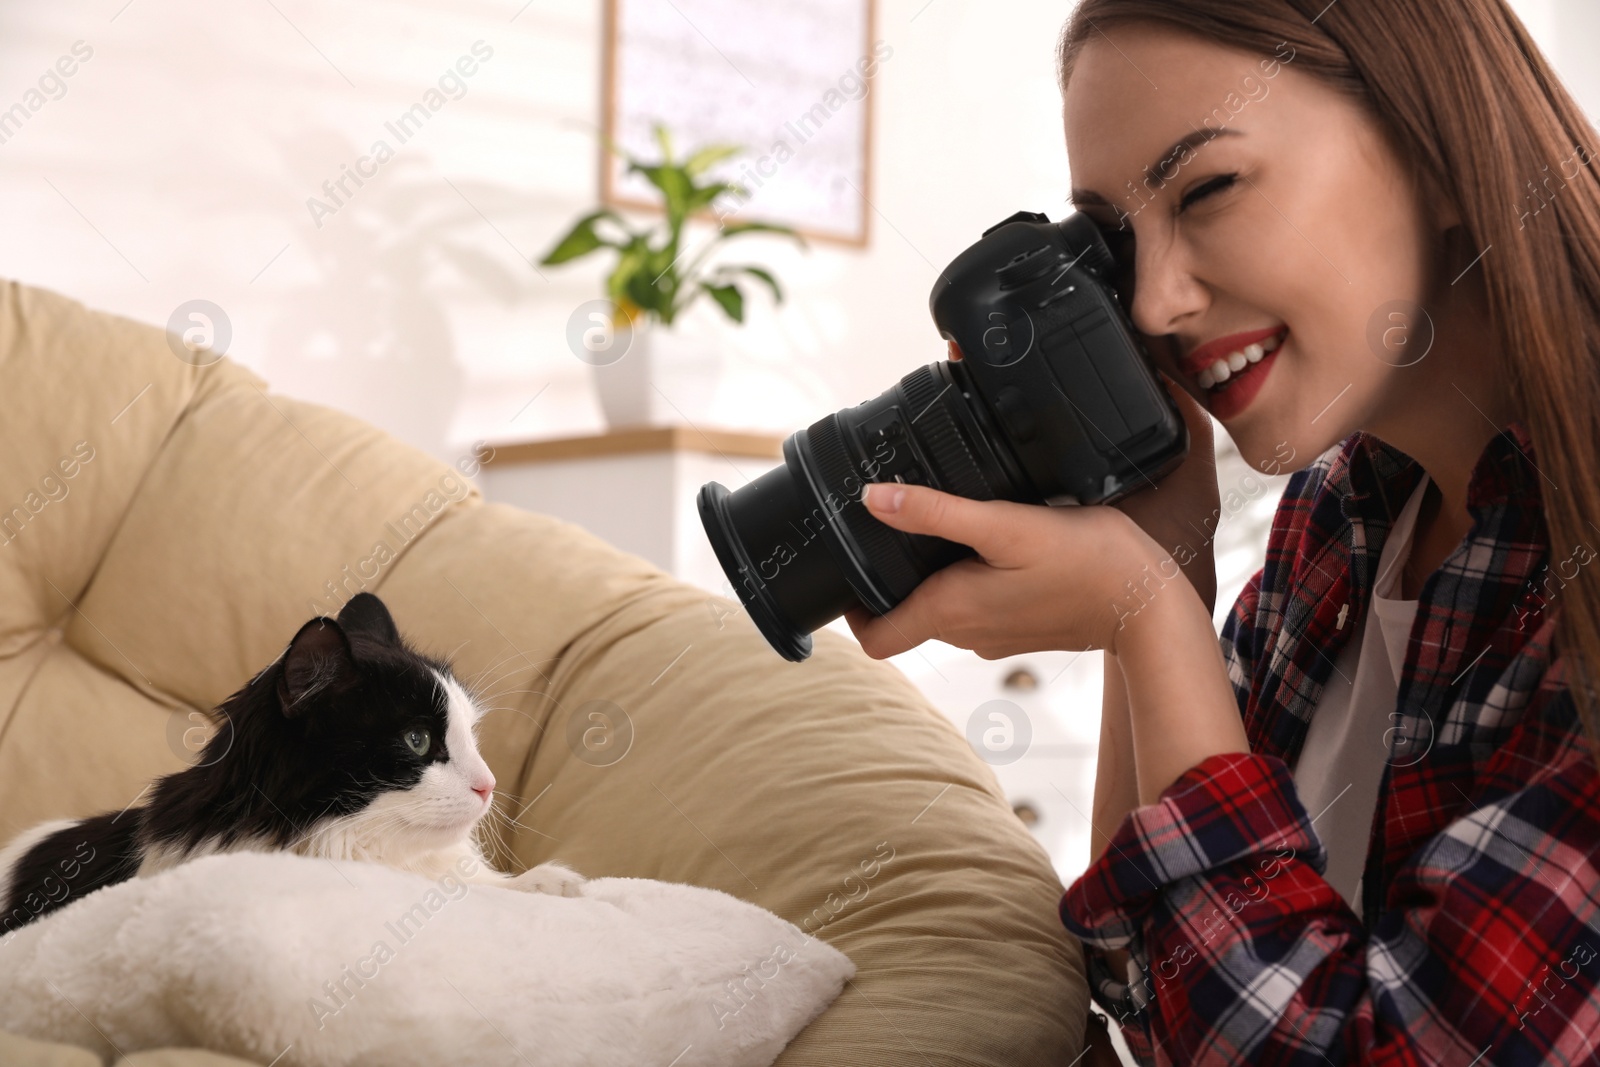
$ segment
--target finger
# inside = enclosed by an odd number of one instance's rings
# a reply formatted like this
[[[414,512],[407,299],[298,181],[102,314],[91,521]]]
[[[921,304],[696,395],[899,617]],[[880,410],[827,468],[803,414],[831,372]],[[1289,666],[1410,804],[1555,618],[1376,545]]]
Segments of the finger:
[[[987,566],[974,560],[962,560],[930,575],[905,599],[887,614],[876,617],[864,611],[850,623],[864,649],[875,658],[884,658],[906,652],[931,638],[958,643],[961,620],[979,600],[981,586],[972,585],[973,572],[988,570]]]
[[[901,654],[919,645],[933,634],[922,628],[927,624],[920,621],[913,603],[923,596],[928,583],[924,583],[907,598],[885,615],[875,615],[863,607],[846,612],[846,618],[862,647],[871,658],[882,659]]]
[[[865,607],[858,606],[847,609],[842,616],[859,642],[862,638],[863,633],[874,617]]]
[[[1193,441],[1210,441],[1212,428],[1209,414],[1199,401],[1191,394],[1186,386],[1163,371],[1159,371],[1163,383],[1179,408],[1188,428]]]
[[[970,546],[986,558],[1004,551],[1010,542],[1007,532],[1021,516],[997,515],[996,511],[1027,506],[1005,501],[979,501],[924,486],[886,482],[867,485],[862,498],[870,513],[884,523],[904,532],[935,536]]]
[[[889,615],[876,616],[863,609],[854,609],[847,612],[845,617],[862,649],[873,659],[883,659],[907,651],[918,643],[909,640],[898,627],[898,621],[890,619]]]

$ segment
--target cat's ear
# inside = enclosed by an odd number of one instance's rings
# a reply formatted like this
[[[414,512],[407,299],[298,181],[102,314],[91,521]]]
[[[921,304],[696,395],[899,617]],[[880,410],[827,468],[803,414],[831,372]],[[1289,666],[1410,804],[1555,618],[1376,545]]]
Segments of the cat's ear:
[[[360,633],[386,645],[399,646],[400,638],[396,626],[387,608],[380,599],[371,593],[359,592],[346,603],[338,614],[337,621],[347,634]]]
[[[282,712],[286,718],[297,718],[307,710],[311,696],[324,691],[337,692],[350,688],[359,678],[347,637],[337,621],[323,616],[306,622],[296,634],[285,653],[283,667],[277,679],[277,692]]]

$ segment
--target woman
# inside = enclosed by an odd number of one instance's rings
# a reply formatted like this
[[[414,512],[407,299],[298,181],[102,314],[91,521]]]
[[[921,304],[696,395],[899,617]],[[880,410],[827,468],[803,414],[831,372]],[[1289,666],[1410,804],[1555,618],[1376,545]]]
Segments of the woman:
[[[1040,649],[1106,650],[1091,868],[1065,892],[1060,917],[1083,942],[1094,994],[1144,1063],[1600,1063],[1600,792],[1593,690],[1580,680],[1600,667],[1600,590],[1591,563],[1600,534],[1600,487],[1592,473],[1600,431],[1600,187],[1589,165],[1597,135],[1502,0],[1081,0],[1060,41],[1065,130],[1078,206],[1124,243],[1135,281],[1128,307],[1192,429],[1191,457],[1171,476],[1115,508],[1053,509],[964,499],[919,486],[872,486],[867,505],[889,526],[971,544],[979,554],[935,574],[886,617],[847,616],[869,655],[893,656],[933,636],[992,658]],[[1207,411],[1260,470],[1299,456],[1271,530],[1265,567],[1245,586],[1217,638],[1210,618],[1216,583],[1209,542],[1219,502]]]

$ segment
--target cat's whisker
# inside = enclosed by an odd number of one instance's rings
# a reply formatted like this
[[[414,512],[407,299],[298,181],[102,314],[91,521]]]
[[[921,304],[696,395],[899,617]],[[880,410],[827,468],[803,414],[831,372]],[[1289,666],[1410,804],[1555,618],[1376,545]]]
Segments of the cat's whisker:
[[[484,667],[473,673],[472,677],[474,681],[498,667],[513,660],[522,659],[523,653],[515,650],[510,653],[498,659],[493,661]]]
[[[522,661],[533,666],[535,671],[543,676],[543,672],[537,670],[537,661],[530,661],[523,652],[514,652],[497,660],[478,671],[473,673],[469,680],[461,683],[475,699],[479,693],[516,674],[520,668],[513,665],[503,674],[485,683],[482,678],[503,665],[517,661]]]
[[[510,849],[501,832],[501,825],[498,820],[505,818],[505,812],[492,808],[474,828],[474,832],[479,834],[489,842],[489,858],[496,862],[496,866],[500,865],[510,853]]]
[[[475,683],[469,690],[475,701],[482,702],[495,699],[496,687],[522,674],[520,666],[514,664],[500,676],[481,684]],[[539,664],[555,662],[558,657],[552,657],[542,660],[529,660],[528,664],[548,688],[552,683],[548,675],[540,668]]]
[[[500,712],[518,715],[535,723],[538,728],[542,730],[544,725],[539,716],[534,713],[512,704],[505,704],[495,703],[484,706],[483,718],[487,718],[488,714]],[[545,691],[527,691],[534,692],[537,696]]]
[[[545,833],[514,819],[507,819],[512,824],[522,829],[548,839],[559,843],[560,839]]]
[[[515,689],[498,692],[478,702],[488,710],[517,710],[512,708],[500,705],[499,701],[508,696],[521,695],[545,695],[549,693],[549,689],[533,689]]]
[[[503,706],[499,703],[507,697],[519,695],[549,695],[552,690],[547,686],[541,689],[523,688],[505,689],[490,693],[476,699],[476,703],[485,708],[486,712],[492,710],[521,710],[514,708]]]

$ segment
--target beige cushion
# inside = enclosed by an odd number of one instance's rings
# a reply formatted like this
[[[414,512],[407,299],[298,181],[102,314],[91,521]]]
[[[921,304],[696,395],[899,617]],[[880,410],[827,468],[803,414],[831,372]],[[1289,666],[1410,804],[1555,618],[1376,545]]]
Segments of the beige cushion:
[[[161,330],[89,310],[51,293],[11,283],[0,298],[0,840],[45,818],[81,816],[130,804],[153,776],[183,768],[189,709],[210,708],[278,654],[299,623],[366,587],[386,599],[403,633],[426,651],[449,657],[493,707],[482,728],[483,752],[499,782],[501,865],[513,869],[558,857],[590,876],[641,876],[713,886],[762,905],[824,938],[856,961],[859,977],[778,1060],[785,1066],[1068,1063],[1078,1054],[1087,999],[1080,954],[1056,914],[1061,887],[1044,852],[1013,815],[988,767],[906,678],[831,631],[818,632],[813,657],[792,665],[771,651],[736,603],[687,585],[567,522],[488,502],[454,469],[345,414],[269,393],[258,376],[226,359],[199,369],[174,357]]]
[[[207,1051],[192,1049],[160,1049],[134,1053],[116,1059],[114,1067],[256,1067],[248,1061]]]
[[[102,1060],[87,1050],[70,1046],[36,1041],[0,1030],[0,1063],[10,1067],[103,1067]]]

